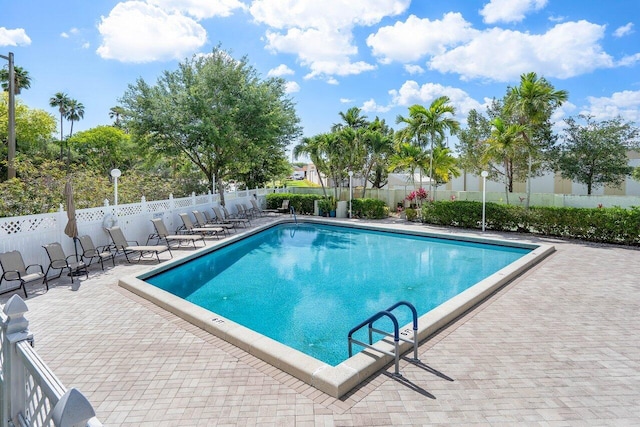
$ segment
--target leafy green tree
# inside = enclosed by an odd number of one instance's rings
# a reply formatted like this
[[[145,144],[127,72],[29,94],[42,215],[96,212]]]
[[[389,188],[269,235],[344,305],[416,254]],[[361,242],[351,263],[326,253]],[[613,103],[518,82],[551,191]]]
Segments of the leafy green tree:
[[[278,78],[260,79],[255,69],[249,65],[245,57],[238,60],[216,47],[211,54],[198,56],[179,64],[176,71],[165,71],[153,86],[140,79],[126,91],[121,101],[126,111],[126,125],[131,132],[135,140],[146,146],[172,156],[180,152],[185,154],[201,171],[213,188],[214,181],[223,198],[224,181],[235,178],[233,165],[237,161],[252,164],[246,156],[259,155],[273,148],[284,151],[285,147],[300,134],[299,122],[291,99],[286,96],[284,80]]]
[[[638,140],[639,130],[630,123],[623,121],[620,117],[599,122],[593,121],[591,116],[580,115],[579,118],[587,122],[580,125],[575,118],[566,119],[567,127],[564,132],[558,156],[557,167],[563,177],[587,185],[587,194],[591,195],[593,189],[603,185],[620,186],[633,171],[633,167],[628,165],[628,151],[638,148]]]
[[[88,130],[77,133],[68,139],[68,144],[78,156],[77,163],[84,164],[102,174],[108,177],[110,170],[116,168],[120,168],[125,173],[135,165],[143,156],[132,142],[130,136],[121,130],[110,126],[99,126]]]
[[[57,106],[60,117],[60,160],[64,159],[63,158],[64,150],[63,152],[64,147],[63,124],[63,120],[67,113],[70,100],[67,94],[62,92],[57,92],[54,96],[50,98],[49,103],[50,106],[56,108]]]
[[[363,116],[361,108],[355,107],[351,107],[345,112],[340,112],[339,115],[344,123],[338,123],[333,125],[331,129],[332,132],[336,132],[341,130],[346,127],[354,129],[358,129],[366,127],[368,125],[367,116]]]
[[[543,77],[538,77],[535,71],[521,75],[520,86],[508,89],[505,105],[505,113],[513,118],[515,122],[523,126],[522,136],[528,148],[527,196],[526,205],[528,209],[530,201],[532,171],[534,158],[551,140],[545,128],[550,129],[549,122],[552,113],[568,99],[568,92],[564,90],[556,90],[553,85]]]
[[[14,77],[15,86],[14,93],[19,95],[22,89],[29,89],[31,84],[31,79],[29,75],[28,71],[19,66],[14,66]],[[0,71],[0,80],[3,91],[7,92],[9,84],[9,73],[8,66],[4,66]]]

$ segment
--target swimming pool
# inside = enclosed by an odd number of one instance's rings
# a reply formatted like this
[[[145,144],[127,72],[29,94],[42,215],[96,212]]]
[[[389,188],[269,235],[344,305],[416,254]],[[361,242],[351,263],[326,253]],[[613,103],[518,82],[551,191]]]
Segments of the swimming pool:
[[[422,314],[419,319],[418,339],[424,340],[519,274],[554,251],[553,246],[499,241],[474,237],[444,236],[417,230],[403,230],[399,227],[357,223],[343,223],[350,228],[340,231],[340,236],[325,234],[315,239],[326,239],[338,254],[332,257],[346,262],[347,266],[358,263],[367,267],[357,274],[350,267],[328,266],[325,250],[310,249],[311,229],[326,229],[327,220],[306,219],[296,228],[279,228],[271,224],[241,234],[193,253],[180,260],[163,264],[138,277],[122,277],[119,284],[178,316],[335,397],[339,397],[379,370],[392,359],[375,351],[366,350],[346,360],[322,361],[268,336],[269,332],[260,332],[228,314],[221,313],[229,301],[238,298],[235,288],[246,283],[262,283],[251,294],[255,300],[278,300],[288,317],[294,320],[294,326],[283,328],[288,335],[317,338],[321,322],[315,321],[301,330],[297,321],[320,307],[319,315],[348,329],[355,325],[349,320],[341,320],[336,317],[337,312],[354,312],[357,317],[356,323],[397,301],[397,294],[390,293],[389,288],[397,288],[414,295],[423,295],[412,299]],[[443,276],[453,276],[459,284],[468,276],[460,271],[453,255],[438,261],[435,249],[423,250],[409,249],[417,242],[424,238],[443,238],[438,244],[460,247],[476,247],[478,243],[488,243],[500,246],[517,259],[505,267],[490,267],[489,277],[469,280],[466,289],[432,309],[428,304],[435,304],[431,294],[422,292],[421,283],[413,283],[405,274],[417,272],[421,280],[429,276],[426,267],[439,266]],[[264,285],[263,270],[255,277],[244,272],[230,275],[237,256],[248,251],[248,247],[260,242],[265,245],[260,251],[269,254],[259,265],[271,264],[265,260],[278,259],[280,267],[275,269],[273,285]],[[321,283],[320,289],[348,290],[367,285],[372,277],[373,264],[385,264],[393,269],[393,279],[383,281],[383,289],[357,294],[357,302],[337,303],[332,295],[318,294],[307,286],[310,281]],[[381,236],[399,239],[395,245],[405,249],[395,256],[374,254],[372,261],[365,260],[363,250],[353,243],[354,236],[349,231],[355,229],[366,230],[366,252],[373,251],[373,242]],[[169,271],[180,265],[191,265],[192,272],[180,274],[178,279],[169,280],[164,284],[171,292],[145,282],[154,278],[169,277]],[[187,300],[198,295],[212,293],[222,305],[218,308],[203,308]],[[211,270],[217,274],[214,283],[227,274],[229,281],[226,290],[216,293],[199,285],[210,280]],[[291,240],[297,245],[293,255],[281,255],[274,250],[274,241]],[[315,262],[313,279],[299,279],[297,271],[309,272]],[[475,258],[475,264],[489,265],[493,255]],[[203,260],[216,251],[225,256],[207,264]],[[324,347],[324,341],[302,341],[308,347]],[[330,335],[340,335],[342,351],[346,351],[346,333],[338,332]],[[286,282],[293,283],[294,289],[285,290],[279,285]],[[270,298],[258,297],[257,291],[272,292]],[[269,309],[255,309],[247,310],[270,315]],[[267,325],[280,323],[258,316]],[[408,258],[414,258],[415,266],[407,269]],[[383,349],[387,341],[381,341],[375,345]],[[280,219],[279,224],[291,223],[289,219]],[[328,223],[335,226],[338,222],[333,220]],[[309,299],[299,298],[306,295]]]
[[[350,329],[370,316],[402,300],[411,302],[422,315],[531,251],[531,249],[441,239],[319,224],[280,224],[236,243],[146,279],[151,284],[335,367],[348,358],[347,336]],[[402,326],[411,320],[409,310],[395,312]],[[366,330],[362,330],[360,340],[365,341]]]

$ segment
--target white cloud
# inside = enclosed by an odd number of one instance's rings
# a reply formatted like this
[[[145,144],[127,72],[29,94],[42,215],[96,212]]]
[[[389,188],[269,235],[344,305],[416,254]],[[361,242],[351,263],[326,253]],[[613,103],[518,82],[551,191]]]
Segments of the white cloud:
[[[426,83],[421,86],[415,81],[411,80],[407,80],[399,90],[390,90],[389,93],[392,98],[392,106],[409,106],[416,104],[429,105],[432,101],[441,96],[448,96],[456,111],[456,117],[461,118],[466,117],[470,110],[475,109],[479,111],[483,111],[483,104],[470,97],[463,89],[431,83]]]
[[[9,29],[5,27],[0,27],[0,46],[27,46],[31,44],[31,40],[27,35],[25,30],[21,28],[13,29]]]
[[[545,33],[538,35],[494,28],[480,34],[466,45],[459,46],[443,54],[434,56],[429,63],[430,68],[443,72],[452,72],[460,74],[463,80],[477,78],[508,82],[516,79],[520,74],[534,70],[547,77],[567,78],[590,72],[599,68],[606,68],[614,66],[614,61],[602,48],[599,42],[604,36],[605,26],[590,23],[586,21],[560,23]]]
[[[425,71],[421,66],[412,64],[405,64],[404,67],[405,71],[412,75],[417,74],[421,74],[425,72]]]
[[[279,77],[287,75],[293,75],[294,71],[284,64],[280,64],[279,66],[268,71],[267,76],[270,77]]]
[[[551,15],[553,16],[549,16],[548,20],[552,22],[558,23],[561,22],[565,21],[567,18],[564,16],[559,16]]]
[[[340,98],[339,102],[345,104],[352,103],[353,103],[354,100],[347,98]]]
[[[479,12],[483,17],[484,22],[491,24],[498,22],[521,22],[525,17],[527,12],[540,10],[546,6],[548,0],[490,0]]]
[[[240,1],[236,0],[146,0],[149,4],[154,5],[168,12],[181,13],[187,14],[199,20],[209,18],[216,16],[225,17],[232,15],[233,11],[237,9],[243,10],[247,9],[246,5]]]
[[[633,33],[634,32],[633,28],[633,24],[634,23],[630,22],[625,25],[617,28],[613,33],[614,37],[622,37]]]
[[[479,30],[474,30],[469,22],[465,21],[460,13],[446,13],[441,20],[432,21],[426,18],[421,19],[413,15],[409,16],[405,22],[397,22],[392,26],[383,27],[367,38],[367,45],[371,48],[374,55],[380,58],[381,63],[388,63],[392,61],[410,62],[415,61],[426,55],[432,55],[444,53],[447,49],[471,40],[479,34]]]
[[[300,86],[297,82],[293,81],[290,81],[285,84],[285,93],[289,94],[290,93],[295,93],[300,91]]]
[[[584,107],[580,114],[588,114],[593,116],[597,120],[605,120],[614,118],[620,116],[625,120],[640,123],[640,91],[634,91],[626,90],[621,92],[616,92],[610,97],[588,97],[589,106]]]
[[[617,62],[617,65],[624,66],[632,66],[636,63],[640,61],[640,53],[637,53],[633,55],[629,55],[622,58]]]
[[[288,53],[297,55],[302,65],[307,67],[311,70],[304,78],[325,78],[329,82],[336,81],[329,76],[343,76],[357,74],[374,69],[374,66],[363,61],[352,61],[352,57],[358,54],[358,49],[353,40],[353,27],[358,26],[369,26],[377,23],[385,17],[396,15],[403,12],[408,8],[410,0],[380,0],[373,2],[366,0],[326,0],[321,2],[314,0],[255,0],[249,9],[256,22],[270,26],[266,33],[267,49],[275,53]]]
[[[149,62],[159,60],[182,59],[186,56],[202,46],[206,41],[206,31],[194,20],[176,13],[168,13],[157,7],[138,1],[128,1],[117,4],[107,17],[102,17],[98,29],[102,37],[102,43],[97,50],[98,55],[106,59],[114,59],[124,62]]]
[[[86,49],[90,48],[90,44],[89,42],[85,42],[82,44],[82,48],[85,49]]]
[[[364,102],[361,108],[362,112],[370,112],[385,113],[389,111],[392,107],[393,106],[386,106],[378,105],[374,99],[370,99],[370,100]]]

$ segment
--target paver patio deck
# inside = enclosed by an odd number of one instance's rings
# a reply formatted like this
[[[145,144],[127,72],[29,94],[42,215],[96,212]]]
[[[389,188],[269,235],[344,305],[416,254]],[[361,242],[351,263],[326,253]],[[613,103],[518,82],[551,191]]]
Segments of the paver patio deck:
[[[554,244],[557,252],[420,346],[420,358],[432,371],[401,361],[401,373],[414,385],[413,389],[381,372],[340,400],[332,398],[273,367],[117,286],[117,277],[149,269],[149,264],[132,266],[121,263],[103,272],[92,266],[90,277],[74,290],[66,277],[53,282],[49,292],[36,292],[26,301],[30,311],[26,314],[36,341],[36,350],[67,387],[78,387],[92,402],[100,420],[110,426],[301,425],[434,425],[438,424],[491,425],[640,425],[640,253],[639,249],[537,238],[532,236],[488,233],[486,236]],[[477,232],[429,227],[398,221],[397,227],[421,227],[449,234],[481,235]],[[4,294],[0,302],[4,303],[11,294]]]

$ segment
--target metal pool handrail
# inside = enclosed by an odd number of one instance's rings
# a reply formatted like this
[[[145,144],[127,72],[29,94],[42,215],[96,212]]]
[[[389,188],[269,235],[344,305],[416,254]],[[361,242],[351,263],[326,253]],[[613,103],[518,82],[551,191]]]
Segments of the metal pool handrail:
[[[349,357],[353,356],[352,348],[352,344],[355,343],[364,347],[373,349],[387,355],[394,357],[395,361],[395,375],[400,376],[399,367],[399,341],[401,340],[405,342],[412,343],[414,348],[414,361],[418,361],[418,347],[417,332],[418,328],[417,311],[413,305],[406,301],[399,301],[386,309],[377,313],[350,330],[348,334],[349,352]],[[412,340],[400,336],[399,325],[396,317],[390,312],[400,306],[407,306],[412,312],[412,319],[414,336]],[[389,352],[385,350],[373,347],[373,332],[375,332],[389,337],[393,336],[394,342],[394,352]],[[393,334],[373,327],[374,322],[383,317],[387,317],[393,322]],[[368,325],[369,333],[369,343],[360,342],[351,336],[366,325]]]

